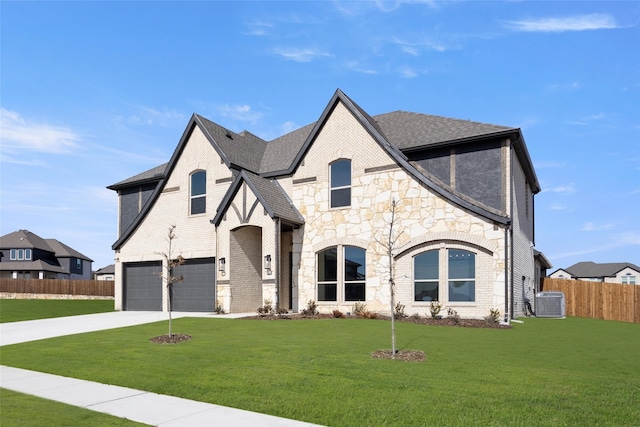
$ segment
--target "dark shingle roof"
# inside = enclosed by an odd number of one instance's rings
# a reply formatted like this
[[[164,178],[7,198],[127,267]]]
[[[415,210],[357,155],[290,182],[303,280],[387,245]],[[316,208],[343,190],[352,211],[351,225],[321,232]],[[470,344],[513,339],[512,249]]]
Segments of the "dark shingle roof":
[[[94,273],[96,274],[115,274],[115,267],[114,263],[99,269]]]
[[[304,219],[297,209],[296,209],[284,190],[275,180],[269,180],[247,171],[243,170],[238,175],[232,183],[220,204],[218,211],[212,221],[217,227],[238,191],[242,182],[246,182],[270,216],[273,218],[280,218],[291,223],[299,225],[304,223]]]
[[[43,271],[57,273],[70,273],[58,264],[51,264],[44,260],[41,259],[33,261],[16,261],[0,262],[0,271]]]
[[[50,252],[54,252],[47,242],[39,236],[27,230],[19,230],[0,237],[0,248],[7,249],[24,249],[28,248],[35,249],[39,249]]]
[[[0,248],[5,249],[21,249],[25,248],[38,249],[44,251],[53,253],[56,258],[74,257],[85,260],[92,261],[91,259],[61,242],[55,239],[44,239],[34,233],[27,230],[20,230],[10,233],[4,236],[0,237]]]
[[[565,269],[568,273],[577,278],[614,277],[619,272],[625,268],[629,267],[639,272],[640,272],[640,267],[631,263],[626,262],[618,263],[596,263],[588,261],[590,262],[579,262]]]
[[[159,181],[164,178],[164,173],[167,167],[168,163],[163,164],[131,177],[109,186],[107,188],[112,190],[116,190],[134,185],[138,185],[143,183],[154,182]]]
[[[485,138],[491,135],[518,131],[514,128],[451,118],[401,111],[374,116],[374,119],[378,124],[389,141],[401,150],[414,149],[420,147],[425,147],[473,139],[480,137]]]

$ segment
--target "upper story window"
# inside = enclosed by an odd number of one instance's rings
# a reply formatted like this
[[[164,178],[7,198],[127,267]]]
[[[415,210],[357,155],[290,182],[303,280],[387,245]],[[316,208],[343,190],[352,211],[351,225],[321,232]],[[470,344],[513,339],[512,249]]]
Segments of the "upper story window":
[[[32,258],[32,250],[30,249],[11,249],[10,252],[10,260],[31,260]]]
[[[351,160],[346,159],[333,162],[330,166],[330,207],[332,208],[350,206],[351,202]]]
[[[192,173],[190,177],[190,214],[193,215],[206,213],[206,171],[197,171]]]

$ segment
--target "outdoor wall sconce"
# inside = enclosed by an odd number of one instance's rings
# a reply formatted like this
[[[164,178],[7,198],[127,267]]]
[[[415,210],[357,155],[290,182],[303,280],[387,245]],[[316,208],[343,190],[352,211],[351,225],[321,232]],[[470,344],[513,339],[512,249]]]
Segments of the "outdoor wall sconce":
[[[224,258],[220,258],[219,261],[219,271],[220,271],[222,276],[226,275],[225,274],[226,264],[226,259]]]
[[[264,266],[268,274],[272,273],[271,272],[271,255],[266,255],[264,258]]]

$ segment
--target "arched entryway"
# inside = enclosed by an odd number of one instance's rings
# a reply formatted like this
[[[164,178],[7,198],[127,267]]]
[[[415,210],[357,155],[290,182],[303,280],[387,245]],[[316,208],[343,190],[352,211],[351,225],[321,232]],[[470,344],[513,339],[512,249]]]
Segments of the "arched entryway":
[[[235,313],[244,312],[254,312],[263,305],[262,296],[262,228],[254,226],[244,226],[231,231],[230,236],[230,258],[229,262],[230,270],[230,311]]]

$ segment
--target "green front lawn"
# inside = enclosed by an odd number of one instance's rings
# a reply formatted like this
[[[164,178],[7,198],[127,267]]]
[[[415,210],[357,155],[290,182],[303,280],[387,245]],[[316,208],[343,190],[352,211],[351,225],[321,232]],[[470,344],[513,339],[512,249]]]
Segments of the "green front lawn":
[[[21,299],[0,299],[0,323],[69,316],[76,315],[109,312],[114,311],[114,300],[53,300]]]
[[[165,322],[2,347],[2,364],[172,395],[332,426],[494,425],[503,426],[554,426],[569,425],[626,426],[637,425],[640,415],[640,325],[578,318],[558,319],[527,319],[510,330],[459,328],[396,323],[398,348],[421,350],[427,354],[426,362],[407,362],[373,359],[369,355],[376,350],[390,348],[390,322],[380,320],[342,319],[265,321],[220,319],[183,318],[174,320],[174,333],[192,334],[193,340],[174,345],[152,344],[149,339],[168,330]]]
[[[146,425],[106,414],[85,409],[4,389],[0,389],[0,418],[2,427],[46,426],[51,427],[85,426],[104,427],[108,426],[121,427],[132,427]]]

